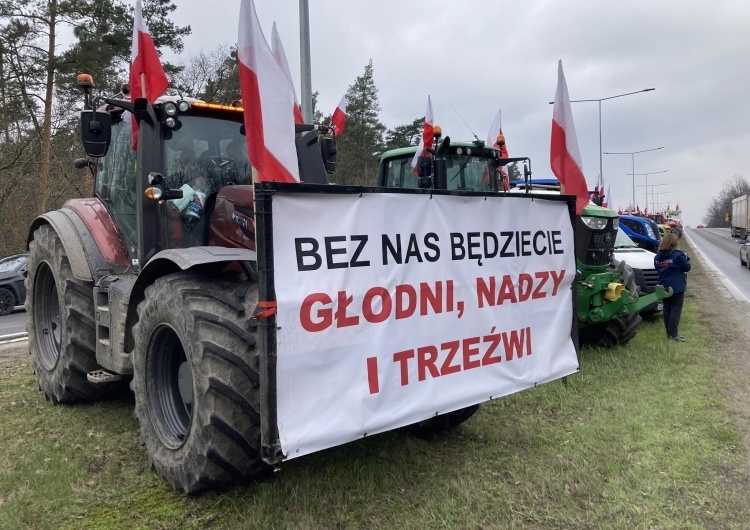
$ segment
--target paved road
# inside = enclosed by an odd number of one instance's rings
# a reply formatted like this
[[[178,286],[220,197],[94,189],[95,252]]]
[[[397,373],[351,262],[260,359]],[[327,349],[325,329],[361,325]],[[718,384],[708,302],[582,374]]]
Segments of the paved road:
[[[16,309],[14,312],[8,315],[0,317],[0,337],[6,335],[25,332],[26,312],[22,309]]]
[[[732,291],[732,286],[746,299],[750,300],[750,270],[746,267],[740,266],[739,253],[740,240],[730,237],[729,229],[717,228],[706,228],[704,229],[687,229],[686,233],[692,244],[696,246],[729,283],[722,281],[737,299],[738,295]]]

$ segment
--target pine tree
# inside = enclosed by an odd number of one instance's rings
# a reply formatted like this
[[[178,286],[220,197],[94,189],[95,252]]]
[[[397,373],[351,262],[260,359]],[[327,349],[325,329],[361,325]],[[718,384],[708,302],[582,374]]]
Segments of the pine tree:
[[[379,120],[379,111],[378,92],[374,80],[374,72],[372,60],[370,60],[361,76],[357,77],[347,92],[347,118],[345,131],[338,140],[337,171],[333,178],[337,184],[352,185],[376,185],[379,157],[384,148],[383,136],[386,128]]]
[[[424,117],[419,117],[408,124],[400,125],[388,130],[385,136],[386,143],[385,147],[385,151],[399,148],[418,145],[422,133],[424,121]]]

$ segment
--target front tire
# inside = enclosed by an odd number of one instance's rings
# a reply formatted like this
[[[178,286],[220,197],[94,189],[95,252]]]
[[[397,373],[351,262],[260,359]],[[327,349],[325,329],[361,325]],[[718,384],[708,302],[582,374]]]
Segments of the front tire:
[[[588,326],[578,331],[580,343],[605,348],[625,344],[635,337],[639,325],[643,322],[639,312]],[[623,285],[630,294],[639,292],[633,268],[623,261],[618,261],[616,267],[621,275]]]
[[[421,437],[430,437],[452,429],[471,418],[477,411],[480,405],[478,404],[472,406],[460,409],[424,420],[420,422],[410,425],[405,428],[410,434]]]
[[[139,320],[135,327],[134,370],[132,389],[135,394],[135,416],[140,421],[141,434],[152,468],[175,489],[191,495],[208,488],[224,488],[236,482],[257,478],[271,470],[260,458],[260,391],[259,358],[256,346],[256,323],[251,317],[257,303],[257,286],[202,277],[191,273],[177,273],[158,279],[146,291],[146,298],[138,307]]]
[[[96,364],[93,283],[80,281],[75,278],[60,238],[49,225],[44,225],[35,231],[31,242],[26,283],[27,295],[26,299],[27,327],[32,364],[40,390],[51,403],[71,403],[96,400],[102,396],[102,389],[86,380],[88,373],[100,367]]]

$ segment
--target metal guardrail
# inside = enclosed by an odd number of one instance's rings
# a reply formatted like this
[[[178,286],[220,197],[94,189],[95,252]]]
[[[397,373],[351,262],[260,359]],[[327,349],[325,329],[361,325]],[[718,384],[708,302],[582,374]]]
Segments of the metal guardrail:
[[[0,344],[5,344],[22,341],[28,339],[28,333],[24,332],[20,332],[22,333],[17,333],[5,335],[0,336]]]

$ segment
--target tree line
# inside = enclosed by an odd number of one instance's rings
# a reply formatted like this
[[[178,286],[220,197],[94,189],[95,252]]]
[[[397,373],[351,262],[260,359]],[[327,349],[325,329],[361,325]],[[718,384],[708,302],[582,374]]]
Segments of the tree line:
[[[116,96],[128,78],[133,22],[133,7],[121,0],[0,0],[0,228],[0,257],[24,250],[28,228],[35,217],[45,212],[59,208],[70,198],[92,196],[93,180],[89,172],[75,169],[72,160],[83,155],[80,140],[78,112],[82,107],[82,97],[76,85],[77,73],[89,73],[94,79],[97,94]],[[338,138],[337,172],[332,180],[343,185],[375,185],[377,176],[379,157],[385,150],[419,144],[424,116],[389,129],[379,120],[380,107],[372,60],[347,89],[347,117],[345,133]],[[223,45],[207,52],[186,53],[178,64],[163,63],[171,82],[169,93],[220,103],[232,103],[241,100],[236,46]],[[143,0],[143,15],[159,53],[168,49],[178,54],[183,52],[183,38],[191,33],[190,26],[177,26],[169,19],[177,5],[171,0]],[[317,108],[318,92],[313,96],[313,115],[315,123],[326,123],[331,116]],[[70,43],[62,47],[59,35],[73,33]]]
[[[730,224],[726,222],[726,215],[731,213],[732,200],[743,195],[750,194],[750,184],[742,175],[734,175],[733,177],[724,182],[723,186],[719,194],[712,199],[703,218],[703,223],[708,227],[726,227]]]

